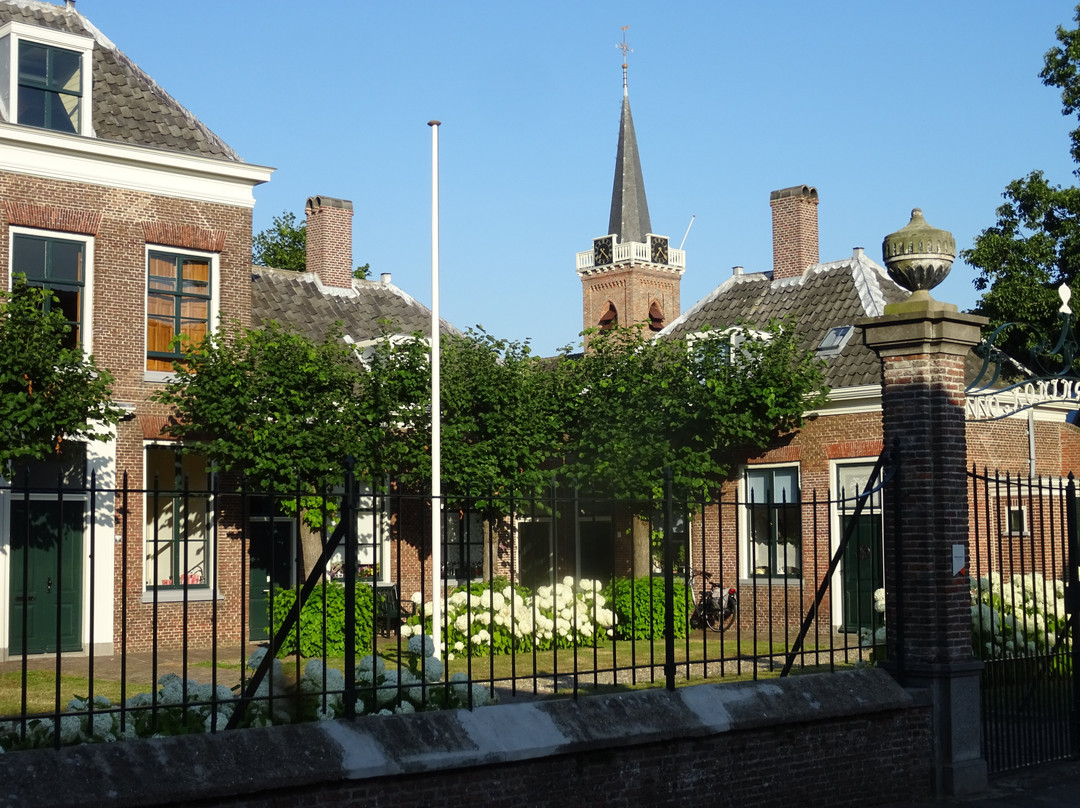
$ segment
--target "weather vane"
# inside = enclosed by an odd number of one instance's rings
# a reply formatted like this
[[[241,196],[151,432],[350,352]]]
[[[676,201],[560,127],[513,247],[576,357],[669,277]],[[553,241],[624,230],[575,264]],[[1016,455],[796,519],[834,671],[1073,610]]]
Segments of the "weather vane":
[[[634,52],[627,43],[625,31],[630,27],[628,25],[620,27],[623,33],[621,42],[615,44],[622,51],[623,57],[622,70],[623,68],[624,90],[625,95],[627,91],[627,66],[628,54]]]

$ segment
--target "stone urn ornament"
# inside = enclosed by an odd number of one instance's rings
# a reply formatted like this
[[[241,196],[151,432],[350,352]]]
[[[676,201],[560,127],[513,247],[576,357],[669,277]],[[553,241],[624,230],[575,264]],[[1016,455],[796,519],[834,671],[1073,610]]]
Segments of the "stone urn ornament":
[[[955,239],[950,232],[936,228],[927,223],[920,208],[914,208],[910,220],[905,227],[885,237],[882,247],[884,262],[889,275],[900,286],[912,292],[910,302],[933,300],[928,291],[941,283],[949,273],[956,254]]]

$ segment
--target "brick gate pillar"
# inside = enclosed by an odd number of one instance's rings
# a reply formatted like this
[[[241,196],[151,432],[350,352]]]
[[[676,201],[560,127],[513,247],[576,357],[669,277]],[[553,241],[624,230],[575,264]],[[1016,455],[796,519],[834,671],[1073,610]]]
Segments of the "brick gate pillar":
[[[979,339],[984,318],[958,313],[956,305],[937,302],[928,296],[934,280],[913,281],[903,273],[903,263],[940,270],[943,278],[955,253],[951,235],[928,227],[917,210],[910,225],[885,240],[886,263],[893,279],[915,290],[909,301],[885,306],[885,315],[860,321],[866,344],[879,355],[882,365],[883,440],[886,448],[899,448],[900,475],[886,494],[884,544],[886,602],[887,668],[904,686],[928,689],[933,704],[935,747],[933,751],[935,788],[938,794],[968,794],[986,790],[986,766],[981,754],[980,662],[973,657],[968,573],[968,515],[966,476],[965,357]]]

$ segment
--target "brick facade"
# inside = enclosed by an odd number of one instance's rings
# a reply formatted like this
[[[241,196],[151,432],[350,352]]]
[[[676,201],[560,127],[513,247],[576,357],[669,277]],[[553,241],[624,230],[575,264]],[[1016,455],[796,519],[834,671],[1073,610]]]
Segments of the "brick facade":
[[[197,201],[4,172],[0,174],[0,196],[4,201],[0,226],[0,255],[9,256],[12,225],[61,238],[73,235],[92,236],[92,297],[82,309],[92,316],[91,346],[97,363],[114,374],[113,399],[134,408],[135,418],[118,424],[115,446],[115,478],[119,486],[126,480],[133,489],[143,488],[145,439],[156,437],[167,411],[149,399],[162,383],[146,380],[146,298],[147,246],[214,252],[218,259],[218,287],[214,293],[221,319],[248,324],[251,310],[250,273],[252,215],[251,208]],[[144,599],[143,497],[139,494],[115,503],[116,513],[127,520],[128,541],[115,547],[113,641],[122,637],[119,603],[125,597],[128,609],[127,641],[129,650],[148,647],[155,631],[163,648],[181,644],[182,604],[160,603],[155,611]],[[237,553],[220,552],[217,570],[218,588],[222,597],[217,617],[220,626],[234,626],[227,634],[238,635],[240,559]],[[188,603],[188,640],[210,634],[211,602]],[[5,289],[11,284],[6,260],[0,267],[0,283]],[[121,592],[122,567],[126,566],[127,592]],[[148,420],[156,429],[146,430]]]
[[[583,330],[598,327],[611,304],[615,307],[618,325],[625,327],[646,322],[652,328],[665,326],[680,315],[680,276],[670,269],[640,264],[615,265],[582,277],[583,295]],[[658,310],[663,316],[659,323],[653,323],[649,316]]]

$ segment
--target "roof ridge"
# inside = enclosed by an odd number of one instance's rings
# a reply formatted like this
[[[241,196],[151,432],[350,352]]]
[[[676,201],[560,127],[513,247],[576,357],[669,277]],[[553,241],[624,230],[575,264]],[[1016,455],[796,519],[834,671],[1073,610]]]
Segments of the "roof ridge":
[[[882,282],[887,276],[886,270],[863,253],[854,257],[852,271],[853,280],[866,316],[882,316],[886,304]]]

